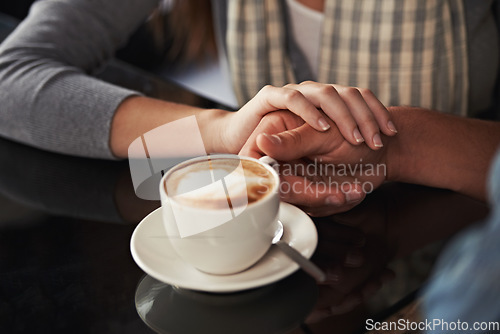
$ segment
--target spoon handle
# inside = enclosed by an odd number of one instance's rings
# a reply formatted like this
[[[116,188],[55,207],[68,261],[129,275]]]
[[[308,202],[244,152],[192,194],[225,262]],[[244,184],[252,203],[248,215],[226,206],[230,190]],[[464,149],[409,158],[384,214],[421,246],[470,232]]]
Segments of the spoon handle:
[[[314,263],[310,261],[306,258],[300,253],[286,242],[282,240],[279,241],[274,244],[279,247],[279,249],[299,265],[303,270],[314,278],[319,282],[324,282],[326,279],[326,274],[318,267]]]

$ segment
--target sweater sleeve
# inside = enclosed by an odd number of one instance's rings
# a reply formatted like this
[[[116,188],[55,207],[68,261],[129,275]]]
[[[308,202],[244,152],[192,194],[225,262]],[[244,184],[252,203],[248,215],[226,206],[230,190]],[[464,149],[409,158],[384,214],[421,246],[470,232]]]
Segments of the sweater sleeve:
[[[110,128],[115,111],[125,98],[139,93],[109,84],[94,78],[90,74],[98,69],[113,56],[115,51],[151,12],[159,0],[44,0],[34,3],[28,16],[0,46],[0,135],[39,148],[60,153],[97,158],[113,158],[109,145]]]

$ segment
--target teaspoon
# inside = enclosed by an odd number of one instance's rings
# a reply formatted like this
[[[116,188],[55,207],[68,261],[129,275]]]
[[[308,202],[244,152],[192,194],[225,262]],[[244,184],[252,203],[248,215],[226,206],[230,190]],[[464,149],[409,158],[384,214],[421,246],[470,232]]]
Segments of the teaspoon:
[[[281,241],[284,231],[283,224],[278,220],[278,225],[273,239],[272,244],[276,245],[279,249],[291,259],[297,263],[303,270],[314,278],[319,282],[324,282],[326,279],[326,274],[318,267],[312,262],[305,257],[299,252],[282,239]]]

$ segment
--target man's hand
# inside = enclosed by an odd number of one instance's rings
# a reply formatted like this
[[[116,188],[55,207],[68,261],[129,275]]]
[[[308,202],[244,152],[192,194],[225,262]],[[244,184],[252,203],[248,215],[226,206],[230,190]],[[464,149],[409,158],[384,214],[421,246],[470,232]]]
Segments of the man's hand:
[[[332,121],[330,129],[324,132],[316,131],[298,117],[286,111],[280,111],[265,116],[241,150],[240,154],[255,157],[266,155],[270,156],[280,161],[281,195],[283,200],[299,206],[311,215],[322,216],[347,211],[361,202],[366,194],[376,188],[385,180],[387,175],[386,154],[386,147],[375,152],[365,145],[353,145],[346,141]]]

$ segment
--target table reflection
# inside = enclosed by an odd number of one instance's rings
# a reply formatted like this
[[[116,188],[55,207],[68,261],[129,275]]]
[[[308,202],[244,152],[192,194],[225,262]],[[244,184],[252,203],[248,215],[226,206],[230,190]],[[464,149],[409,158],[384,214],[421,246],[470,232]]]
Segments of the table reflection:
[[[132,260],[129,249],[130,237],[137,223],[150,212],[159,206],[158,202],[140,200],[134,194],[127,163],[75,158],[44,152],[0,139],[0,193],[10,201],[0,201],[0,209],[6,210],[16,203],[15,213],[30,212],[12,223],[6,215],[0,216],[0,310],[2,327],[9,332],[65,332],[148,333],[152,330],[160,333],[207,332],[227,332],[290,333],[356,333],[363,330],[366,318],[384,317],[396,311],[424,284],[442,247],[450,237],[484,217],[488,211],[487,205],[452,192],[396,183],[385,185],[371,195],[357,208],[344,214],[314,219],[319,233],[319,243],[313,259],[329,275],[326,284],[317,286],[307,275],[300,271],[274,284],[258,289],[229,294],[211,294],[179,289],[145,276]]]
[[[4,154],[0,155],[0,193],[21,203],[31,208],[54,215],[66,216],[96,221],[120,223],[135,223],[155,208],[159,207],[159,202],[141,200],[134,194],[127,162],[97,160],[66,156],[43,151],[2,139],[0,139],[0,151]]]
[[[405,184],[391,183],[383,186],[371,195],[358,207],[346,213],[315,220],[319,235],[319,244],[313,259],[329,273],[332,281],[327,285],[320,288],[319,299],[315,310],[311,315],[309,324],[315,333],[328,333],[333,328],[340,333],[363,331],[366,318],[384,318],[415,297],[432,270],[432,266],[449,238],[488,215],[487,205],[462,195],[448,191]],[[346,318],[352,319],[346,324]],[[413,297],[404,300],[405,296]]]
[[[138,313],[146,324],[159,333],[252,333],[285,333],[300,326],[313,308],[317,298],[317,287],[314,280],[302,272],[299,272],[277,283],[260,288],[227,294],[218,294],[201,292],[182,289],[160,282],[149,276],[145,276],[140,283],[136,291],[135,301]]]

